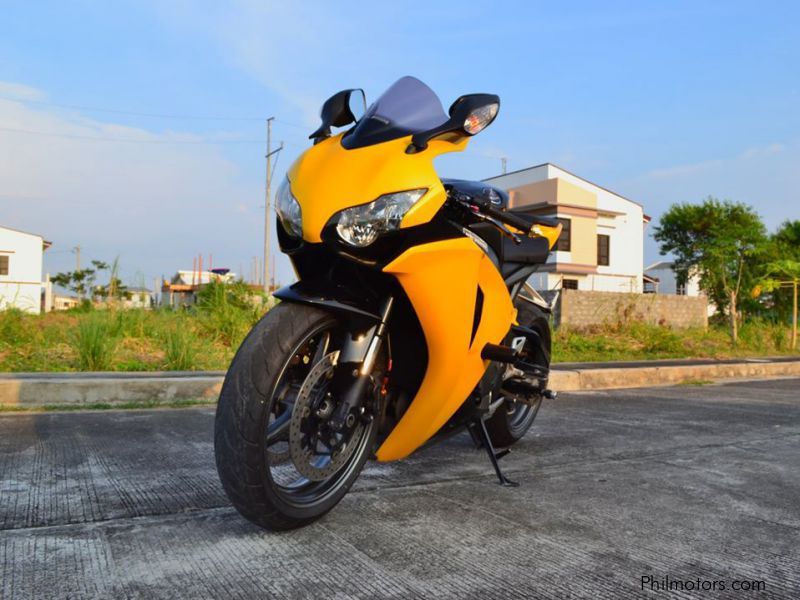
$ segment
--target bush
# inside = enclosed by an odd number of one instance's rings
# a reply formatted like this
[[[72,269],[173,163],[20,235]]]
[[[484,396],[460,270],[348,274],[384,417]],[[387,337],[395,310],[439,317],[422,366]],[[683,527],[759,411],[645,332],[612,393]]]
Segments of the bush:
[[[194,343],[194,338],[191,331],[187,328],[185,324],[179,324],[177,327],[169,329],[165,332],[164,338],[165,366],[166,370],[192,370],[197,368],[197,349]]]
[[[34,331],[30,325],[30,319],[19,308],[9,308],[0,311],[0,343],[11,345],[30,341],[34,335]]]
[[[262,317],[262,296],[255,293],[242,281],[229,284],[214,282],[210,283],[201,290],[198,296],[197,307],[201,325],[224,344],[230,347],[238,346],[252,327]]]
[[[81,371],[101,371],[110,369],[117,342],[110,325],[108,313],[94,312],[89,314],[78,322],[74,337],[74,345],[77,352]]]

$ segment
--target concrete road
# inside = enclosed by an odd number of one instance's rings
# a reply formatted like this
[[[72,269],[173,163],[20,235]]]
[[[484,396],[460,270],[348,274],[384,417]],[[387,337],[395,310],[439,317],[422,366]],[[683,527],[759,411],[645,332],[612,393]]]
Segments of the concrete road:
[[[521,485],[517,490],[496,486],[489,462],[463,435],[401,463],[369,466],[352,492],[324,520],[304,529],[282,534],[263,532],[242,519],[228,505],[216,477],[212,454],[213,410],[200,409],[0,415],[0,598],[262,598],[311,597],[334,598],[800,598],[800,379],[732,384],[567,394],[543,407],[534,430],[502,464]],[[650,583],[667,584],[666,578],[684,591],[650,591]],[[761,592],[732,589],[761,587]]]

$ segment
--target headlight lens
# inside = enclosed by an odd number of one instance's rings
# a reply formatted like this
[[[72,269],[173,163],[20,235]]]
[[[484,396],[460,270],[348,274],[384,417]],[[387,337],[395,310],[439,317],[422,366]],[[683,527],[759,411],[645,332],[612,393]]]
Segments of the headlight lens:
[[[349,245],[357,247],[364,247],[373,243],[381,234],[398,229],[404,216],[419,199],[428,191],[424,188],[383,195],[371,203],[347,209],[340,212],[336,229],[341,239]]]
[[[301,208],[298,202],[292,194],[288,178],[285,178],[279,187],[276,196],[275,208],[278,215],[284,228],[291,236],[302,238],[302,217]]]

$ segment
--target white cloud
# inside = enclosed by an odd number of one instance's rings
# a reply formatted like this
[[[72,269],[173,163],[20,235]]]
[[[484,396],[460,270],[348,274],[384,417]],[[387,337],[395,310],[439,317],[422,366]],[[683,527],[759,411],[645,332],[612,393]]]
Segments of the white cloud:
[[[6,82],[0,81],[0,96],[23,100],[41,100],[45,98],[45,95],[40,90],[23,84],[11,82]]]
[[[53,272],[74,267],[74,260],[68,250],[77,243],[84,247],[83,257],[110,260],[120,254],[124,274],[144,273],[149,284],[154,276],[187,267],[197,253],[214,254],[214,264],[238,270],[241,262],[246,270],[252,255],[261,255],[263,220],[253,217],[263,200],[260,177],[252,181],[215,145],[173,143],[199,141],[196,136],[179,132],[156,133],[133,127],[95,120],[74,112],[59,111],[0,98],[0,217],[2,224],[39,233],[55,244],[46,254],[46,267]],[[40,91],[17,85],[29,97],[44,97]],[[98,141],[86,138],[109,138],[134,140],[139,143]],[[4,84],[9,90],[16,84]]]
[[[744,202],[754,207],[760,214],[769,229],[774,229],[785,219],[800,219],[800,142],[775,143],[749,148],[729,157],[710,159],[691,164],[675,165],[654,170],[641,176],[617,183],[612,187],[643,202],[647,213],[653,215],[655,224],[658,218],[671,204],[679,202],[698,202],[710,195],[718,198]],[[652,239],[648,245],[648,256],[655,258],[658,254]]]

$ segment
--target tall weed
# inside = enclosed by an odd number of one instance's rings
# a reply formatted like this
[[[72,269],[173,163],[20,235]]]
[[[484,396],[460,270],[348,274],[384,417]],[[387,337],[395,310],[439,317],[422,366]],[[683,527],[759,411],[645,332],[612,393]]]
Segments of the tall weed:
[[[201,324],[205,330],[214,336],[227,346],[238,346],[252,326],[256,323],[261,316],[263,311],[260,296],[254,294],[250,288],[242,282],[228,284],[213,282],[203,288],[198,297],[197,308]]]
[[[73,339],[75,349],[77,352],[81,371],[101,371],[110,369],[118,339],[114,336],[108,312],[92,312],[78,322]]]
[[[197,369],[198,352],[195,342],[193,334],[185,323],[179,323],[177,327],[171,328],[166,331],[164,337],[165,366],[167,370],[176,370],[181,371]]]

